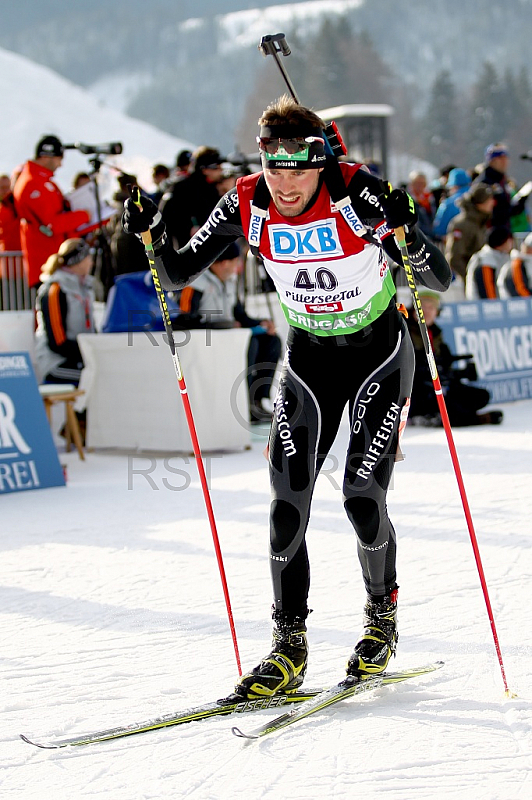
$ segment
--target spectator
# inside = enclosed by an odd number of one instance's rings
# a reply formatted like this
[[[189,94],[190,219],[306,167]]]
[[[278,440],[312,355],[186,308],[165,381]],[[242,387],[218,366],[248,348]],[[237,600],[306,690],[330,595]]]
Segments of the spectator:
[[[485,389],[462,381],[475,381],[477,377],[476,369],[471,355],[456,356],[452,354],[444,340],[442,331],[435,321],[439,313],[440,305],[440,294],[421,288],[419,294],[422,308],[437,366],[451,425],[455,427],[489,424],[501,424],[503,417],[502,411],[494,410],[490,412],[478,413],[490,402],[490,393]],[[414,310],[411,309],[408,319],[408,326],[415,352],[415,369],[409,417],[411,425],[426,427],[443,427],[425,349]],[[456,361],[468,361],[464,369],[459,369],[453,366]]]
[[[176,166],[167,179],[163,180],[158,187],[162,193],[159,200],[158,204],[161,208],[172,195],[175,185],[188,176],[189,172],[190,163],[193,153],[189,150],[183,150],[178,153],[176,160]]]
[[[237,178],[249,173],[242,172],[241,168],[228,162],[224,162],[222,166],[222,175],[216,186],[219,197],[223,197],[224,194],[236,186]]]
[[[88,173],[84,172],[78,172],[75,176],[72,183],[72,188],[75,190],[81,187],[90,183],[91,179]]]
[[[157,164],[153,167],[152,174],[152,179],[157,188],[155,192],[149,195],[155,204],[159,204],[163,196],[165,189],[165,185],[170,177],[170,171],[168,167],[162,164]]]
[[[447,260],[456,276],[460,277],[465,282],[467,265],[473,254],[479,251],[486,242],[488,225],[494,205],[493,193],[491,187],[481,183],[476,183],[457,201],[460,211],[450,222],[446,239],[445,252]]]
[[[509,152],[507,146],[502,143],[494,143],[487,147],[485,153],[484,169],[476,180],[475,184],[480,182],[491,186],[495,200],[495,205],[492,213],[491,228],[497,228],[506,227],[509,231],[512,230],[512,218],[520,215],[524,212],[528,195],[520,196],[513,202],[512,197],[515,193],[515,185],[507,176],[509,161]]]
[[[136,176],[124,173],[120,173],[117,179],[119,187],[113,196],[113,203],[116,208],[116,213],[108,223],[107,230],[110,237],[110,248],[113,264],[113,268],[115,277],[122,274],[145,271],[149,268],[143,244],[139,239],[127,235],[122,229],[121,220],[125,201],[129,195],[127,185],[138,185]]]
[[[26,275],[29,287],[38,285],[41,268],[49,256],[57,253],[62,242],[74,234],[77,228],[90,220],[89,214],[85,210],[71,211],[60,189],[52,180],[54,173],[61,165],[63,157],[63,145],[56,136],[45,136],[37,143],[34,159],[26,162],[13,190],[16,210],[21,222],[21,241]]]
[[[185,177],[189,172],[192,156],[192,152],[189,150],[183,150],[178,153],[176,160],[175,177]]]
[[[94,296],[92,288],[93,279],[90,273],[93,261],[89,245],[82,239],[76,238],[62,242],[57,253],[48,258],[42,269],[41,279],[42,283],[37,294],[36,358],[44,383],[62,383],[78,385],[83,364],[77,338],[79,333],[94,332],[93,309]]]
[[[180,327],[237,327],[250,328],[252,334],[248,350],[248,383],[250,414],[250,420],[252,424],[271,421],[272,413],[262,404],[269,400],[272,383],[281,350],[281,342],[275,331],[274,323],[269,319],[259,320],[248,316],[237,292],[237,272],[242,263],[238,246],[232,243],[209,268],[189,286],[181,291],[179,300],[181,314],[178,321]]]
[[[435,210],[433,198],[427,188],[427,179],[425,174],[419,171],[412,171],[409,176],[409,182],[407,186],[407,190],[413,199],[415,204],[416,211],[418,218],[418,226],[422,231],[426,235],[433,239],[433,222]]]
[[[465,170],[458,168],[451,170],[447,183],[448,193],[446,198],[442,200],[437,209],[433,225],[433,232],[435,240],[443,240],[447,232],[449,224],[453,217],[459,213],[460,209],[457,203],[458,199],[466,193],[471,184],[471,180],[468,174]]]
[[[497,285],[498,293],[500,298],[506,298],[518,296],[528,296],[532,295],[532,233],[529,233],[522,242],[519,251],[515,250],[510,254],[510,258],[503,266],[500,271],[497,281]]]
[[[513,241],[511,232],[506,228],[495,228],[489,233],[487,242],[478,252],[473,255],[468,264],[467,269],[465,287],[465,295],[467,300],[488,299],[494,299],[498,298],[497,279],[500,271],[507,260],[512,248]]]
[[[0,251],[21,251],[20,226],[20,221],[16,211],[14,198],[12,190],[12,182],[8,175],[0,175]]]
[[[435,209],[440,207],[441,202],[448,197],[448,181],[451,171],[456,168],[454,164],[444,165],[440,170],[439,177],[431,183],[429,190],[432,196]]]
[[[218,192],[217,185],[223,178],[223,160],[218,150],[210,147],[202,146],[193,152],[191,171],[189,175],[174,184],[172,191],[164,196],[161,202],[160,207],[167,231],[175,246],[184,246],[190,238],[206,221],[220,198]]]

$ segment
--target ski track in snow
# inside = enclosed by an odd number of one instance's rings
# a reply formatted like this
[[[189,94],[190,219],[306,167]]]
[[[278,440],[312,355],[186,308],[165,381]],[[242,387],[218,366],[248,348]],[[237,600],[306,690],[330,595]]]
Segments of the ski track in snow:
[[[162,798],[261,800],[362,797],[366,800],[424,800],[431,799],[524,800],[532,795],[531,658],[529,595],[532,576],[531,539],[532,400],[505,406],[505,421],[501,427],[456,430],[454,434],[479,544],[510,689],[518,695],[507,699],[445,436],[442,430],[407,429],[403,442],[406,461],[397,465],[388,508],[399,538],[400,639],[394,667],[415,666],[440,658],[447,663],[439,672],[347,701],[260,742],[244,743],[230,735],[235,718],[246,731],[277,711],[203,721],[82,748],[43,752],[18,739],[21,732],[41,740],[142,720],[216,699],[229,692],[238,676],[212,540],[194,464],[189,465],[192,484],[182,493],[163,489],[163,456],[153,474],[161,489],[154,491],[140,475],[128,492],[126,455],[89,453],[84,463],[73,453],[60,453],[68,467],[69,487],[2,496],[0,611],[1,728],[0,789],[2,800],[158,800]],[[212,460],[212,497],[230,591],[243,669],[249,669],[268,651],[270,586],[267,546],[269,492],[267,467],[262,455],[265,439],[256,431],[252,450]],[[360,627],[364,597],[353,533],[343,512],[340,489],[347,431],[344,421],[325,474],[318,479],[308,537],[312,574],[308,686],[328,685],[340,678]]]

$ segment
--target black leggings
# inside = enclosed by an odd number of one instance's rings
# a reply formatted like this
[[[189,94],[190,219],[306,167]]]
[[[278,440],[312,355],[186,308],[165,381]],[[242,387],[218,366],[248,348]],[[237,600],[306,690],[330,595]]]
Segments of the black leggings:
[[[393,307],[383,314],[370,328],[355,334],[318,340],[303,331],[291,329],[278,393],[270,439],[270,476],[272,491],[270,522],[270,553],[275,609],[306,618],[310,576],[305,536],[315,481],[335,438],[347,403],[351,422],[343,485],[343,500],[346,513],[356,532],[359,558],[367,591],[375,597],[389,593],[396,585],[395,557],[396,545],[395,533],[387,513],[386,495],[393,469],[403,409],[411,393],[414,365],[413,349],[404,319]]]

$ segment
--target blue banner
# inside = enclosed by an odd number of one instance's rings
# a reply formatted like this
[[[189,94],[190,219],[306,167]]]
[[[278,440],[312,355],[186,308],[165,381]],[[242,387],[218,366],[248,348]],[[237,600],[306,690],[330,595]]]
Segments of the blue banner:
[[[65,486],[65,480],[31,363],[28,352],[17,352],[13,353],[0,353],[0,494],[56,486]]]
[[[442,328],[445,340],[454,354],[473,353],[478,374],[477,384],[487,388],[491,394],[491,401],[497,404],[532,398],[532,297],[518,297],[505,300],[487,300],[446,304],[442,296],[443,306],[436,323]]]

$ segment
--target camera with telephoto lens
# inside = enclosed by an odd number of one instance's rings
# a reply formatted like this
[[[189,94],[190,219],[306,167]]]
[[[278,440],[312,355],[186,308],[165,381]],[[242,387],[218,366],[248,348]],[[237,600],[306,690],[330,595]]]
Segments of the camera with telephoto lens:
[[[123,145],[119,142],[115,142],[93,145],[78,142],[73,144],[67,144],[63,145],[63,150],[76,149],[85,155],[120,155],[123,151]]]

